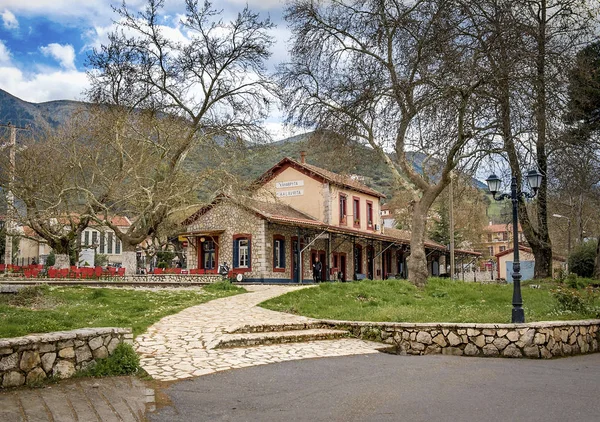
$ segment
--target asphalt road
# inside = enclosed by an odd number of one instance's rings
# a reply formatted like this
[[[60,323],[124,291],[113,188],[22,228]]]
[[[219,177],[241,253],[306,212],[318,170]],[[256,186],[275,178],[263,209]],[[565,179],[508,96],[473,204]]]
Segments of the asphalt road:
[[[222,372],[176,383],[165,390],[172,403],[147,416],[152,421],[456,421],[600,421],[600,354],[550,360],[475,358],[443,356],[400,356],[384,354],[354,356],[294,361]]]

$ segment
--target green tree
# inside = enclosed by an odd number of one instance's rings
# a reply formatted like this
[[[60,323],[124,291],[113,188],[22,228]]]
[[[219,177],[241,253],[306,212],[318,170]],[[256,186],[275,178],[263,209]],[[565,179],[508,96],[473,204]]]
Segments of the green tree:
[[[594,276],[594,269],[596,254],[596,252],[598,241],[588,241],[576,246],[576,247],[572,252],[568,259],[569,265],[569,270],[579,276],[588,278]]]

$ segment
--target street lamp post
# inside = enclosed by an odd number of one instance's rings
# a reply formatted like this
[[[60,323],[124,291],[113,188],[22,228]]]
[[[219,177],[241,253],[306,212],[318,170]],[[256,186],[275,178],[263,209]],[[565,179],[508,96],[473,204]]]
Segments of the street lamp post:
[[[518,222],[518,202],[521,197],[526,198],[534,198],[540,186],[543,176],[536,170],[530,170],[527,175],[527,179],[530,187],[533,191],[533,193],[522,192],[519,187],[515,176],[512,177],[511,184],[511,194],[501,194],[496,198],[496,193],[500,190],[501,180],[494,174],[490,175],[486,181],[494,199],[498,201],[506,199],[511,199],[512,203],[513,236],[513,250],[514,254],[513,265],[513,294],[512,303],[513,307],[512,312],[512,323],[524,323],[525,321],[520,283],[521,279],[519,255]]]

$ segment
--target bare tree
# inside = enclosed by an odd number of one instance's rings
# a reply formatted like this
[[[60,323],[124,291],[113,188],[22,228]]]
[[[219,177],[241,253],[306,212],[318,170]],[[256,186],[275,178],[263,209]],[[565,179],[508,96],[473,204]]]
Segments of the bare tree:
[[[213,8],[209,2],[201,4],[193,0],[185,0],[186,12],[179,25],[186,32],[183,40],[170,39],[160,24],[163,0],[148,0],[145,10],[134,14],[124,2],[116,11],[119,16],[116,31],[109,36],[109,44],[94,52],[89,59],[91,88],[88,94],[90,99],[100,104],[109,104],[117,110],[112,121],[104,119],[98,126],[106,128],[96,135],[104,135],[100,141],[112,155],[97,160],[93,165],[99,167],[109,162],[113,173],[104,171],[99,190],[88,183],[86,190],[93,203],[93,218],[111,227],[131,254],[136,244],[156,232],[158,227],[175,208],[186,203],[182,198],[191,194],[190,178],[184,172],[186,159],[196,148],[220,141],[239,143],[265,139],[266,135],[258,124],[268,111],[272,87],[267,77],[264,62],[268,57],[272,40],[267,31],[273,26],[269,20],[263,20],[246,8],[231,22],[225,23],[220,18],[221,13]],[[132,213],[136,220],[126,233],[113,226],[107,217],[116,211]],[[141,166],[134,162],[144,162],[144,173]]]
[[[480,105],[476,101],[476,93],[483,81],[478,71],[478,58],[471,46],[462,39],[459,29],[462,21],[452,2],[440,0],[402,1],[318,1],[296,0],[289,5],[286,16],[293,33],[292,62],[282,67],[279,80],[284,88],[283,97],[292,122],[335,132],[345,138],[361,141],[374,149],[387,164],[398,185],[404,188],[412,203],[410,273],[410,280],[417,285],[424,285],[428,276],[424,248],[426,216],[433,202],[448,184],[451,169],[469,162],[469,157],[476,157],[480,147],[475,144],[485,129],[478,126]],[[416,171],[409,157],[412,152],[424,153],[423,172]]]
[[[82,231],[87,227],[89,220],[85,204],[74,182],[77,176],[74,168],[67,164],[67,159],[76,145],[84,134],[82,127],[74,123],[79,119],[75,118],[64,126],[57,128],[46,128],[36,133],[35,137],[30,137],[22,142],[16,152],[15,166],[13,168],[6,155],[0,156],[0,186],[5,192],[9,189],[13,192],[16,202],[12,214],[19,225],[30,226],[56,253],[58,266],[67,267],[71,261],[75,261],[80,245],[79,241]]]
[[[528,207],[523,197],[519,201],[519,217],[526,239],[531,246],[535,257],[535,277],[549,277],[552,273],[552,248],[548,227],[548,182],[551,177],[547,161],[554,155],[560,153],[562,148],[558,134],[562,132],[562,113],[566,98],[566,72],[576,49],[588,37],[592,14],[592,4],[583,0],[525,0],[521,1],[486,0],[476,3],[464,1],[460,2],[471,23],[469,35],[477,44],[480,51],[486,58],[488,72],[492,75],[486,91],[492,124],[496,125],[496,137],[501,140],[512,175],[516,177],[518,187],[523,185],[523,171],[529,170],[526,163],[534,163],[545,177],[540,188],[533,207]]]

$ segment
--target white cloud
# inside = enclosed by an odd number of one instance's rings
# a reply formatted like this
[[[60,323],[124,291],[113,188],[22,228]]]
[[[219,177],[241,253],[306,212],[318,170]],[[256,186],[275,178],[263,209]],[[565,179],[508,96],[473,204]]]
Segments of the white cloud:
[[[73,46],[69,44],[63,45],[56,43],[51,43],[44,47],[40,47],[40,51],[46,56],[52,57],[58,61],[63,68],[68,69],[75,69],[75,65],[74,62],[75,58],[75,54]]]
[[[23,73],[20,69],[10,66],[5,67],[0,67],[0,73],[3,76],[0,80],[0,88],[28,102],[42,102],[61,99],[78,100],[82,98],[82,92],[90,86],[85,72],[81,72],[73,70],[56,70],[40,73],[28,75]]]
[[[285,3],[284,0],[226,0],[226,3],[229,3],[238,7],[238,8],[243,7],[247,4],[251,10],[258,9],[264,10],[277,9],[282,9]]]
[[[6,29],[18,29],[19,25],[19,23],[15,16],[12,12],[7,9],[5,9],[0,15],[2,18],[3,24]]]
[[[0,42],[0,66],[3,66],[10,65],[11,61],[11,54],[7,47],[5,45],[1,39]]]

